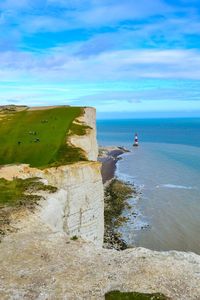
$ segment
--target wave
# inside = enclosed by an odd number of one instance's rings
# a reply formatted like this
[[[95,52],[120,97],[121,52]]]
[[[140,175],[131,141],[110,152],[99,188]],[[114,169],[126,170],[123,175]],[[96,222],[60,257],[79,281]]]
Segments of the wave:
[[[181,189],[190,190],[194,188],[195,187],[187,186],[180,185],[170,184],[164,184],[156,186],[156,188],[161,188],[159,187],[163,188],[161,187],[165,188],[176,189]]]
[[[135,177],[129,175],[121,172],[117,170],[115,172],[115,177],[124,182],[128,184],[129,184],[133,185],[136,190],[138,194],[142,192],[143,191],[145,186],[143,185],[145,184],[136,184],[136,182]]]
[[[134,182],[134,177],[127,174],[121,172],[117,170],[115,172],[115,176],[123,181],[125,181],[125,182],[133,184]]]

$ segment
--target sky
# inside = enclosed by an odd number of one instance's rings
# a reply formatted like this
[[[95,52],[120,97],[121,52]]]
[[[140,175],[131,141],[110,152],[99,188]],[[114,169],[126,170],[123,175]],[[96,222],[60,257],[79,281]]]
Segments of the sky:
[[[200,0],[33,0],[0,0],[0,104],[25,104],[30,106],[47,105],[71,105],[96,106],[99,118],[147,116],[200,116]]]

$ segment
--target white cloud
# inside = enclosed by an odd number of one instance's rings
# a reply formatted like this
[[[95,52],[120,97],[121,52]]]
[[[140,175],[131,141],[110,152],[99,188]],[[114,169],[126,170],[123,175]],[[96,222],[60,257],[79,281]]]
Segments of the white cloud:
[[[75,17],[77,21],[82,22],[91,26],[95,26],[99,25],[103,26],[126,20],[135,20],[163,13],[168,13],[166,12],[172,11],[170,7],[163,2],[159,0],[155,0],[152,2],[148,0],[141,0],[139,1],[118,1],[108,4],[106,2],[102,2],[101,5],[92,8],[88,10],[82,11],[77,13]]]
[[[105,52],[95,56],[81,57],[68,53],[68,48],[60,47],[51,50],[47,53],[42,55],[10,51],[2,53],[0,57],[1,75],[4,78],[8,73],[13,79],[12,72],[15,76],[26,75],[36,78],[60,81],[67,80],[117,80],[143,78],[175,78],[200,79],[200,51],[194,50],[126,50]]]
[[[11,23],[15,19],[15,25],[23,32],[38,32],[42,31],[51,32],[66,30],[74,28],[89,28],[113,26],[118,24],[123,21],[143,19],[151,16],[169,13],[173,11],[173,8],[161,0],[155,0],[152,2],[148,0],[139,0],[141,1],[133,0],[125,0],[122,2],[118,0],[112,1],[108,1],[104,0],[100,1],[75,1],[33,0],[35,1],[27,0],[8,0],[0,3],[0,9],[6,17],[7,14],[7,21]]]

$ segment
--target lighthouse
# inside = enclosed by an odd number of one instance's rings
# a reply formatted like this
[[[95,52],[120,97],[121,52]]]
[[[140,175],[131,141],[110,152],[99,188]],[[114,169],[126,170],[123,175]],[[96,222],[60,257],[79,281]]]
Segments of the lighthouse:
[[[137,133],[135,133],[134,142],[133,146],[136,147],[139,145],[138,142],[138,137]]]

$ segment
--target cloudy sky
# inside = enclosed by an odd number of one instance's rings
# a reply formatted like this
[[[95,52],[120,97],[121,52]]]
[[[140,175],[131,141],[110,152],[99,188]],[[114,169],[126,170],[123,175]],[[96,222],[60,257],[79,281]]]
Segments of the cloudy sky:
[[[87,105],[96,107],[100,116],[120,116],[130,117],[134,115],[173,115],[200,116],[200,5],[199,0],[36,0],[0,0],[0,104],[9,104],[48,105],[56,104]]]

